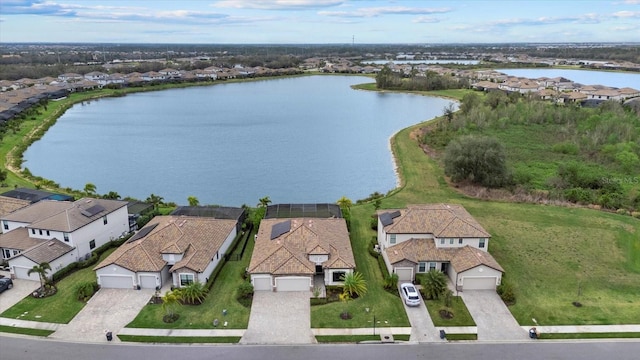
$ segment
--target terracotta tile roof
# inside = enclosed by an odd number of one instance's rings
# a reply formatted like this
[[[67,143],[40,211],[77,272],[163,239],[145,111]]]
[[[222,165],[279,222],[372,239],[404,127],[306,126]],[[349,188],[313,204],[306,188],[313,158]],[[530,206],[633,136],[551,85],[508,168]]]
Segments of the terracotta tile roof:
[[[226,220],[201,217],[172,216],[156,216],[144,228],[155,226],[147,235],[138,239],[124,244],[94,268],[96,270],[114,264],[135,272],[144,271],[156,272],[161,270],[168,264],[162,257],[162,253],[171,254],[183,254],[183,258],[174,264],[170,271],[175,271],[181,268],[188,268],[197,272],[203,272],[230,233],[234,230],[237,223],[235,220]]]
[[[100,199],[84,198],[74,202],[43,200],[5,216],[2,218],[8,220],[29,223],[29,227],[43,229],[66,232],[72,232],[114,211],[127,205],[127,201]],[[86,215],[88,211],[97,205],[101,207],[99,211],[90,216]]]
[[[67,244],[56,239],[47,240],[33,247],[28,250],[21,253],[20,255],[25,257],[37,264],[44,262],[51,262],[57,259],[66,254],[74,249],[74,248]]]
[[[409,205],[407,209],[391,210],[380,210],[377,212],[379,216],[385,213],[392,213],[396,211],[400,211],[400,216],[394,218],[392,223],[384,227],[385,232],[389,234],[432,234],[437,237],[482,237],[489,238],[490,234],[460,205],[450,204],[430,204],[426,205]]]
[[[10,197],[0,196],[0,217],[4,216],[10,213],[30,205],[30,201],[12,198]]]
[[[315,274],[315,263],[308,259],[309,254],[321,255],[328,254],[330,258],[322,264],[324,268],[337,268],[346,269],[355,268],[355,261],[345,220],[341,218],[296,218],[290,219],[274,218],[262,220],[255,242],[254,250],[249,267],[249,273],[268,273],[278,275],[309,274]],[[273,226],[290,220],[290,227],[287,231],[272,239],[272,232]]]
[[[437,248],[433,239],[411,239],[386,248],[385,250],[389,261],[392,265],[404,260],[407,260],[417,264],[419,262],[450,262],[456,272],[460,272],[468,270],[477,266],[484,265],[502,272],[505,271],[488,252],[468,246],[456,248]]]
[[[13,249],[24,251],[43,242],[48,241],[43,239],[38,239],[29,237],[28,230],[27,228],[21,227],[10,231],[4,234],[0,234],[0,248],[4,248]]]

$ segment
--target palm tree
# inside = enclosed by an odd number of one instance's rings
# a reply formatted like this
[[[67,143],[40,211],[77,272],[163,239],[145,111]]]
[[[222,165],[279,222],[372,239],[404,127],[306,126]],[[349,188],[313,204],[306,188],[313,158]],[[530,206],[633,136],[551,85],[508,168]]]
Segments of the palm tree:
[[[95,195],[96,193],[96,185],[92,183],[86,183],[84,189],[85,194],[89,196],[91,195]]]
[[[256,206],[261,207],[266,207],[273,201],[271,201],[269,196],[265,196],[265,197],[259,199],[259,204]]]
[[[189,206],[194,206],[194,207],[199,205],[199,200],[194,196],[189,196],[187,200],[188,200]]]
[[[182,288],[181,291],[182,298],[188,303],[193,304],[200,304],[204,301],[207,292],[204,284],[200,282],[196,281]]]
[[[182,298],[181,291],[178,289],[176,289],[171,291],[167,291],[162,298],[162,308],[166,315],[163,319],[166,322],[172,322],[176,320],[175,308],[180,305],[180,301]]]
[[[163,200],[163,198],[152,193],[145,201],[152,204],[154,208],[155,209],[156,209],[162,204]]]
[[[28,270],[27,275],[31,275],[33,273],[37,273],[39,276],[41,285],[41,289],[44,289],[44,287],[47,281],[47,271],[51,271],[51,265],[47,262],[43,262],[38,265],[34,265],[31,269]]]
[[[104,199],[110,199],[117,200],[121,198],[121,197],[118,193],[114,191],[110,191],[110,192],[104,195],[103,196]]]
[[[447,279],[445,274],[437,270],[431,270],[425,274],[426,275],[422,278],[421,282],[425,295],[427,299],[439,299],[444,293],[447,289]]]
[[[337,203],[341,209],[342,208],[350,209],[350,208],[353,204],[352,200],[351,200],[345,196],[342,196],[337,202]]]
[[[361,273],[357,272],[348,272],[339,279],[343,282],[344,292],[349,294],[350,297],[361,296],[367,293],[367,285],[366,281]]]

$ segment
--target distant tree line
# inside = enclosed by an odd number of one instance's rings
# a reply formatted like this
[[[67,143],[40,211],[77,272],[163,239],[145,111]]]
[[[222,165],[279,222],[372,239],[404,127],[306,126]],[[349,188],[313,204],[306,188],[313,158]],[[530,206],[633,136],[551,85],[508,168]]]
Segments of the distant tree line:
[[[468,87],[469,83],[467,79],[447,75],[443,75],[430,71],[420,75],[415,68],[410,74],[406,75],[401,73],[392,71],[386,64],[381,71],[376,76],[376,87],[379,89],[398,90],[413,91],[426,91],[464,88]]]

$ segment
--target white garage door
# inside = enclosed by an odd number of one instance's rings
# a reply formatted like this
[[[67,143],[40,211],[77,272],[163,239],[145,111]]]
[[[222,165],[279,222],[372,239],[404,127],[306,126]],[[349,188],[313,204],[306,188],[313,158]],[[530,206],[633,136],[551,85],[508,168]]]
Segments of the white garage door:
[[[156,282],[156,276],[154,275],[140,275],[140,282],[141,288],[150,289],[155,289],[157,285]]]
[[[116,288],[129,289],[133,289],[133,276],[114,276],[100,275],[100,281],[101,287],[106,288]]]
[[[272,277],[254,277],[253,280],[254,291],[272,291],[271,278]]]
[[[31,268],[17,267],[18,266],[14,267],[14,271],[16,278],[21,279],[29,280],[40,281],[40,278],[37,272],[33,272],[31,275],[27,275],[27,274],[30,269]],[[47,276],[49,276],[51,272],[47,271]]]
[[[463,290],[495,290],[497,278],[493,277],[465,277],[463,280]]]
[[[411,268],[395,268],[395,272],[398,276],[398,281],[401,282],[409,282],[413,281],[413,269]]]
[[[276,279],[276,291],[282,292],[289,291],[310,291],[311,278],[307,277],[280,277]]]

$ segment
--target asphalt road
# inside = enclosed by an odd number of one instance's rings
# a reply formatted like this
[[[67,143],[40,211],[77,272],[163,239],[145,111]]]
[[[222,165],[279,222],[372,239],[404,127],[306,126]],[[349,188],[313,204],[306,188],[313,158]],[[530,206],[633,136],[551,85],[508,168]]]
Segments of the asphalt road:
[[[0,336],[0,360],[53,360],[86,359],[96,360],[131,359],[175,360],[218,359],[232,360],[237,359],[285,360],[292,359],[319,360],[347,358],[351,360],[392,359],[412,360],[417,359],[476,359],[483,360],[534,359],[545,360],[568,359],[595,360],[609,359],[624,360],[636,360],[640,351],[640,341],[632,340],[563,342],[555,341],[534,341],[523,343],[444,343],[418,344],[343,344],[285,346],[281,345],[214,345],[210,346],[190,345],[155,345],[141,344],[127,345],[120,343],[95,344],[45,340],[11,336]]]

